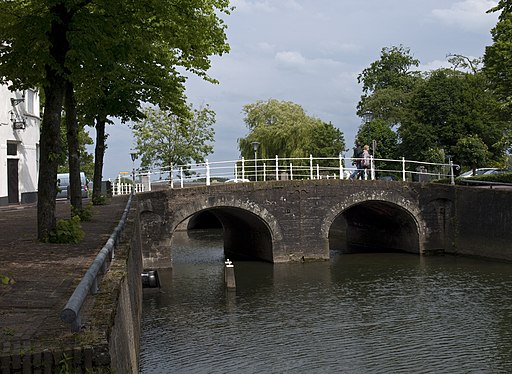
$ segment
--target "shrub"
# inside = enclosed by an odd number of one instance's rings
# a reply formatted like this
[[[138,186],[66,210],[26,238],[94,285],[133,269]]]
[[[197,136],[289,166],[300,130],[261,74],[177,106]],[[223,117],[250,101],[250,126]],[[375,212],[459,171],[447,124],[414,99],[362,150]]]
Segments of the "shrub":
[[[85,208],[82,208],[82,210],[77,210],[73,207],[71,208],[71,212],[72,216],[79,216],[81,221],[91,221],[93,215],[92,208],[92,202],[87,204]]]
[[[54,243],[67,243],[76,244],[80,242],[83,238],[85,234],[81,227],[80,222],[80,218],[77,214],[70,219],[62,219],[58,220],[55,230],[50,233],[49,238],[49,242]]]
[[[107,196],[102,194],[98,197],[93,197],[93,205],[107,205]]]

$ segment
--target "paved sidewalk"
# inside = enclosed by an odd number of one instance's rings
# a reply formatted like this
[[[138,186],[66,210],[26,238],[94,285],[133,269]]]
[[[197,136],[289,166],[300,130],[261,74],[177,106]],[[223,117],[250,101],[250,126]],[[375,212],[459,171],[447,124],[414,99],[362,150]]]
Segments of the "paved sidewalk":
[[[29,342],[32,347],[37,346],[44,348],[74,343],[74,338],[69,325],[60,320],[60,313],[94,258],[106,242],[120,220],[127,201],[127,196],[113,198],[108,206],[93,206],[93,219],[89,222],[82,222],[82,227],[86,234],[82,242],[76,245],[52,244],[37,243],[37,209],[35,204],[0,207],[0,275],[7,276],[14,280],[13,284],[5,285],[0,284],[0,340],[3,344],[3,352],[10,349],[15,349],[19,342],[24,346]],[[70,208],[68,201],[57,201],[57,218],[69,218]],[[86,205],[88,200],[83,200]]]

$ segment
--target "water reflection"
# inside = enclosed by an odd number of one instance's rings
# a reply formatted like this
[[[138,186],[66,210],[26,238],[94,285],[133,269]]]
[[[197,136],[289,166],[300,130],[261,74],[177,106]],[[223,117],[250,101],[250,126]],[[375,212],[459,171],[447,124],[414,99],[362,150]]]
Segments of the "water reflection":
[[[449,373],[512,372],[511,302],[512,280],[511,265],[452,257],[421,257],[409,254],[371,254],[333,255],[328,262],[297,264],[273,264],[254,262],[236,262],[235,267],[237,286],[236,292],[225,291],[223,280],[223,256],[221,232],[187,235],[186,231],[173,239],[173,268],[161,275],[163,290],[147,290],[144,297],[143,334],[141,352],[141,373],[229,373],[309,372],[378,373],[396,372]]]

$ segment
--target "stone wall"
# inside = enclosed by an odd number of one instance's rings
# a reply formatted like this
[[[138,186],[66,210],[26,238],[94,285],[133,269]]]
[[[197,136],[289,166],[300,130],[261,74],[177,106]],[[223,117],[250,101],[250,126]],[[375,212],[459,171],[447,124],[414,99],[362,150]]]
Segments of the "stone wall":
[[[114,258],[108,271],[100,283],[100,291],[97,295],[91,314],[90,325],[83,334],[83,343],[92,345],[96,354],[93,360],[94,368],[107,367],[117,373],[138,373],[139,348],[140,344],[140,324],[142,312],[142,284],[141,280],[142,264],[140,232],[140,226],[134,200],[123,234],[121,242],[116,249]],[[100,349],[103,345],[105,349]]]
[[[452,253],[497,259],[501,260],[512,261],[512,189],[502,189],[467,187],[457,187],[456,199],[455,203],[456,231]]]

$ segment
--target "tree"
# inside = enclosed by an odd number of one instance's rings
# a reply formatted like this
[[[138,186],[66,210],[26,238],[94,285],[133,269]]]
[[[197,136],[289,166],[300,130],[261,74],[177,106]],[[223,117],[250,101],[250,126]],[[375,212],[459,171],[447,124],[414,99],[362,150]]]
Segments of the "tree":
[[[489,153],[486,144],[477,136],[470,135],[459,139],[454,149],[458,157],[458,160],[464,164],[470,166],[473,171],[473,176],[475,173],[477,168],[484,165],[489,157]]]
[[[131,126],[136,142],[136,151],[141,157],[141,167],[168,167],[174,165],[188,165],[192,160],[196,162],[204,162],[206,156],[212,152],[213,148],[210,142],[214,141],[214,132],[215,114],[207,105],[205,107],[195,110],[191,106],[189,115],[180,117],[168,111],[152,108],[146,108],[144,120],[135,123]]]
[[[462,55],[452,54],[447,57],[452,66],[448,69],[444,68],[421,74],[411,68],[418,66],[419,61],[413,58],[408,48],[402,46],[382,49],[380,60],[375,61],[359,75],[358,79],[363,85],[363,95],[359,103],[357,112],[360,116],[369,109],[376,119],[369,124],[363,124],[359,130],[358,139],[361,144],[370,143],[374,138],[379,145],[385,142],[377,137],[387,134],[386,141],[390,151],[396,150],[395,155],[388,153],[389,158],[405,157],[425,161],[440,162],[446,153],[451,153],[457,161],[456,145],[459,139],[476,134],[486,145],[490,153],[488,159],[497,163],[503,159],[506,141],[504,135],[510,132],[510,126],[504,121],[496,98],[488,88],[488,78],[481,70],[481,59],[472,59]],[[381,121],[399,136],[394,137],[391,132],[376,132],[380,123],[376,121]],[[371,139],[367,139],[367,134],[371,133]],[[382,150],[383,146],[376,149]]]
[[[359,116],[368,110],[372,112],[375,118],[379,118],[388,122],[391,126],[400,124],[403,117],[408,114],[404,109],[410,100],[410,94],[420,78],[420,72],[411,69],[419,65],[419,60],[415,59],[408,48],[401,45],[399,46],[386,47],[381,50],[381,54],[379,60],[373,62],[358,75],[358,83],[362,84],[363,94],[358,104],[358,108],[357,112]]]
[[[92,178],[94,171],[94,157],[92,153],[87,152],[86,146],[94,144],[93,140],[83,126],[80,126],[79,129],[78,138],[80,157],[80,171],[83,171],[89,179]],[[61,125],[61,141],[63,146],[62,151],[59,162],[58,173],[69,173],[69,169],[67,137],[67,129],[65,125]]]
[[[438,69],[429,73],[417,87],[413,95],[413,99],[408,109],[412,115],[410,119],[402,124],[399,131],[402,140],[401,149],[406,157],[420,157],[423,161],[435,149],[442,149],[453,155],[455,160],[460,160],[455,147],[459,139],[472,135],[477,135],[486,145],[490,152],[489,157],[497,162],[503,157],[504,149],[498,144],[503,135],[505,123],[500,120],[498,104],[493,94],[487,88],[487,78],[481,71],[477,70],[466,72],[453,69]]]
[[[260,154],[262,158],[271,158],[277,155],[283,158],[302,158],[310,155],[335,157],[344,150],[345,144],[342,132],[337,129],[330,123],[326,123],[317,118],[308,116],[301,106],[292,102],[270,99],[243,106],[243,111],[245,115],[244,121],[250,130],[249,134],[244,138],[239,139],[239,147],[242,157],[253,158],[253,150],[252,143],[256,141],[260,143]]]
[[[224,24],[220,17],[220,13],[229,13],[229,0],[150,0],[142,2],[123,0],[114,2],[106,0],[49,0],[37,1],[21,0],[0,3],[0,36],[3,43],[0,52],[0,75],[14,90],[41,85],[46,96],[40,143],[40,168],[38,192],[38,238],[46,241],[55,224],[56,173],[62,145],[59,134],[63,101],[70,82],[79,97],[86,97],[79,92],[93,92],[86,88],[98,83],[96,92],[103,93],[103,87],[98,84],[109,70],[113,72],[112,79],[107,79],[102,83],[123,82],[130,86],[131,91],[121,90],[122,85],[112,85],[117,97],[138,107],[145,97],[143,93],[152,92],[148,97],[161,99],[162,106],[168,106],[177,95],[175,91],[168,91],[155,76],[176,76],[175,66],[179,66],[210,81],[206,73],[210,65],[209,57],[213,54],[221,54],[228,51]],[[116,102],[113,107],[101,107],[98,117],[103,125],[108,115],[118,115]],[[88,114],[92,116],[92,106],[87,106]],[[77,132],[73,130],[71,136],[76,136]],[[72,104],[68,103],[66,108],[72,108]]]
[[[512,112],[512,65],[510,62],[512,59],[512,2],[508,0],[500,0],[496,6],[487,12],[501,12],[497,24],[491,31],[493,41],[492,45],[486,47],[483,61],[484,65],[483,70],[497,99],[500,104],[500,113],[503,119],[509,123],[511,122]],[[512,126],[509,125],[504,129],[502,138],[499,143],[505,149],[511,150],[512,144]]]
[[[378,143],[376,156],[394,158],[400,157],[397,153],[398,147],[398,137],[395,130],[403,123],[407,121],[411,114],[409,108],[414,90],[421,81],[421,74],[412,68],[419,66],[419,61],[413,57],[409,48],[401,46],[383,47],[379,60],[375,61],[358,76],[358,83],[362,84],[363,93],[357,107],[357,114],[361,116],[368,111],[372,112],[374,119],[371,124],[362,123],[356,138],[359,144],[368,144],[371,148],[373,139]],[[371,139],[367,138],[371,133]]]

